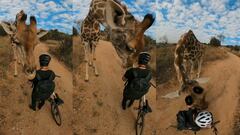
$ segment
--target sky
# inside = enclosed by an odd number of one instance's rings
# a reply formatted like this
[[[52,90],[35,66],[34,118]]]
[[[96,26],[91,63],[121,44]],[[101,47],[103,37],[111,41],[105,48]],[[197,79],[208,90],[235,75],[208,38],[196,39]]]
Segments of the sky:
[[[48,30],[53,29],[57,29],[62,32],[64,32],[70,34],[72,33],[72,24],[73,26],[72,11],[71,12],[73,0],[0,0],[0,21],[14,21],[16,15],[22,8],[28,16],[28,22],[26,23],[29,23],[29,19],[30,15],[34,15],[36,17],[38,25],[38,28],[42,28]]]
[[[178,41],[181,35],[191,29],[192,29],[199,41],[208,43],[212,36],[224,35],[225,37],[222,44],[240,45],[240,0],[121,0],[121,2],[127,6],[130,12],[134,15],[137,20],[141,21],[146,13],[151,13],[155,15],[156,19],[152,27],[150,27],[145,33],[158,41],[156,42],[161,42],[164,36],[168,39],[168,42],[173,43]],[[29,15],[35,15],[37,19],[39,28],[48,29],[54,29],[71,34],[72,32],[72,26],[76,25],[75,21],[83,20],[86,16],[88,12],[91,0],[0,0],[0,21],[5,20],[14,20],[16,13],[22,9]]]
[[[167,37],[169,42],[177,42],[182,34],[186,32],[191,28],[200,42],[209,43],[209,41],[212,36],[222,35],[226,36],[222,43],[226,45],[240,45],[240,0],[158,0],[158,9],[156,10],[157,18],[157,39],[159,42],[162,41],[163,37]]]

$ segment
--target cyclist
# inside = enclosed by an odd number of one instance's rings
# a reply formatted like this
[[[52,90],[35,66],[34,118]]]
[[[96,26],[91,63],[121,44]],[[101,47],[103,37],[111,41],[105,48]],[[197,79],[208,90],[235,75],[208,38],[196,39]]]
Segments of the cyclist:
[[[126,107],[126,106],[129,107],[133,104],[134,100],[140,99],[144,95],[148,92],[150,85],[150,81],[152,77],[151,71],[150,70],[147,66],[151,58],[150,54],[146,52],[141,52],[138,57],[138,66],[135,68],[131,68],[126,71],[123,77],[122,76],[123,81],[126,81],[124,90],[123,92],[122,107],[125,111]],[[127,104],[127,102],[129,102],[128,105]]]
[[[38,106],[38,110],[39,108],[40,110],[45,103],[45,100],[49,98],[52,94],[54,90],[55,86],[55,84],[53,80],[55,79],[55,73],[51,70],[48,67],[49,64],[51,60],[51,57],[47,54],[43,54],[39,56],[40,69],[36,71],[35,77],[29,81],[32,81],[33,86],[32,97],[31,95],[32,101],[31,105],[29,105],[30,109],[36,111],[36,106],[38,101],[39,102]]]

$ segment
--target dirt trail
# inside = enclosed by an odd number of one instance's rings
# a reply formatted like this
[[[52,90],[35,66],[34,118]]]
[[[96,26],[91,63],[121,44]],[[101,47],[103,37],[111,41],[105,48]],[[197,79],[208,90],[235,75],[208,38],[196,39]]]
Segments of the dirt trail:
[[[11,134],[18,135],[28,135],[32,134],[37,135],[61,135],[72,134],[72,114],[73,110],[72,103],[72,73],[66,69],[66,67],[61,64],[56,58],[52,57],[52,61],[51,62],[50,67],[56,74],[61,76],[61,78],[55,78],[56,86],[56,91],[59,95],[65,102],[60,108],[62,116],[63,123],[61,127],[58,127],[55,122],[52,118],[50,110],[50,105],[47,101],[45,105],[41,110],[34,112],[29,109],[28,105],[30,102],[31,95],[31,91],[30,85],[27,81],[23,73],[19,73],[19,77],[15,78],[10,77],[12,84],[8,86],[11,91],[8,98],[14,100],[8,101],[8,105],[4,105],[5,109],[4,111],[7,113],[6,118],[6,122],[4,126],[4,130],[0,134],[13,135]],[[36,47],[34,52],[36,61],[38,64],[38,59],[39,55],[48,51],[48,48],[46,44],[41,43]]]
[[[203,72],[202,77],[209,77],[210,81],[207,83],[202,85],[207,92],[207,101],[209,101],[209,106],[208,110],[214,114],[215,119],[221,121],[217,126],[219,131],[219,135],[234,135],[233,131],[236,113],[238,105],[240,85],[239,83],[240,79],[240,69],[239,71],[240,63],[240,58],[228,52],[229,57],[223,60],[220,60],[209,63],[207,66],[203,67]],[[184,101],[186,94],[176,99],[169,100],[160,98],[160,95],[164,95],[167,93],[177,89],[177,86],[166,86],[162,85],[158,91],[158,104],[157,108],[158,112],[157,119],[159,123],[157,128],[159,135],[164,134],[173,135],[177,134],[181,135],[191,135],[194,133],[187,131],[180,132],[172,128],[166,129],[169,125],[174,124],[175,126],[177,112],[180,110],[186,109]],[[199,132],[199,134],[212,135],[212,130],[203,130]]]
[[[96,77],[94,76],[93,69],[89,70],[90,75],[89,82],[83,82],[84,76],[85,65],[81,64],[78,71],[81,70],[76,75],[76,84],[74,94],[74,111],[76,118],[75,125],[75,133],[80,135],[85,134],[110,135],[134,135],[135,133],[134,127],[134,123],[136,118],[137,111],[134,110],[133,107],[137,105],[138,101],[129,109],[124,111],[121,107],[122,94],[124,83],[121,78],[125,71],[122,67],[122,61],[118,56],[114,48],[110,42],[100,41],[97,47],[96,51],[97,65],[99,70],[100,76]],[[155,117],[155,113],[150,113],[146,115],[145,135],[150,135],[154,134]],[[147,97],[154,112],[155,112],[156,92],[154,88],[151,88],[149,93]]]

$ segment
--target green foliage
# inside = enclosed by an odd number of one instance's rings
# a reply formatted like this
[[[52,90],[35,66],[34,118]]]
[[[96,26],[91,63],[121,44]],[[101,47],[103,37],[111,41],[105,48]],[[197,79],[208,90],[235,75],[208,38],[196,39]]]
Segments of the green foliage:
[[[213,37],[210,39],[210,43],[209,44],[213,46],[217,46],[215,47],[221,46],[221,41],[215,37]]]
[[[56,48],[50,48],[50,52],[57,57],[60,61],[64,62],[66,66],[68,66],[71,70],[72,68],[72,47],[73,49],[72,44],[72,36],[69,35],[58,31],[59,30],[52,30],[50,31],[49,31],[47,35],[42,38],[42,40],[55,40],[59,42],[58,47]]]
[[[70,36],[71,35],[61,32],[60,32],[56,29],[48,31],[48,33],[40,39],[41,41],[50,40],[61,40],[65,38],[66,36]]]
[[[0,36],[6,36],[7,34],[4,30],[0,24]]]
[[[79,35],[79,34],[76,28],[74,26],[73,29],[73,36],[75,36]]]
[[[150,36],[144,35],[145,43],[145,50],[149,50],[153,48],[155,45],[156,47],[156,40],[153,40]]]

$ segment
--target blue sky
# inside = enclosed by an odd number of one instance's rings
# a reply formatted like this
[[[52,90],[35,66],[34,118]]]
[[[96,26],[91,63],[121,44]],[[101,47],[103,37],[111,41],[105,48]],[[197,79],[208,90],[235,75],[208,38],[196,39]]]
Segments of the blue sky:
[[[210,38],[221,34],[226,37],[223,42],[225,44],[240,45],[240,0],[122,0],[121,2],[127,6],[130,12],[140,21],[142,20],[145,14],[150,13],[155,14],[156,18],[155,22],[151,28],[147,30],[146,34],[157,40],[157,42],[162,41],[163,37],[167,37],[168,42],[177,42],[179,38],[182,34],[190,29],[192,29],[200,41],[208,43]],[[38,27],[46,29],[57,29],[60,31],[68,33],[72,33],[72,26],[77,24],[75,22],[84,19],[88,12],[91,0],[10,0],[0,0],[0,20],[14,20],[16,13],[23,9],[29,15],[35,15],[38,21]]]
[[[158,34],[157,39],[158,41],[162,41],[163,37],[167,37],[169,42],[177,42],[180,36],[189,29],[192,29],[196,35],[198,39],[202,42],[208,43],[211,37],[219,35],[224,35],[225,37],[223,44],[240,45],[240,0],[158,0],[158,7],[157,14],[158,18],[157,25],[158,26],[157,33]]]
[[[34,15],[35,15],[38,23],[38,28],[41,28],[49,30],[50,29],[57,29],[60,31],[65,32],[71,34],[72,32],[73,19],[72,18],[72,10],[71,12],[73,0],[11,0],[11,2],[8,0],[0,0],[0,21],[12,21],[15,19],[16,13],[17,13],[22,9],[29,15],[27,16]]]

